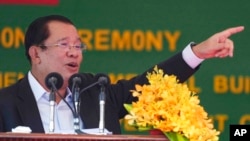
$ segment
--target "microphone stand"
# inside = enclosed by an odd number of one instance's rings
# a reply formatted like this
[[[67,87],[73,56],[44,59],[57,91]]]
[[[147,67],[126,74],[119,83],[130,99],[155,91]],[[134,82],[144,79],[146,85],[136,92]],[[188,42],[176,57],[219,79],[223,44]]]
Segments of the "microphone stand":
[[[105,88],[102,84],[101,86],[101,90],[99,95],[99,99],[100,113],[99,129],[99,133],[104,134],[105,122],[105,118],[104,120],[105,116]]]
[[[50,116],[49,129],[49,133],[53,133],[55,128],[54,118],[55,110],[55,93],[56,89],[52,87],[51,90],[50,97],[49,95],[50,110]]]
[[[99,116],[100,114],[99,121],[99,130],[98,135],[105,135],[109,133],[105,133],[105,118],[104,120],[105,116],[105,99],[106,101],[105,94],[105,87],[104,83],[105,85],[108,81],[107,78],[103,76],[104,77],[99,77],[97,82],[91,84],[84,88],[79,91],[77,89],[77,91],[79,94],[78,101],[79,99],[80,98],[82,93],[88,89],[98,84],[99,84],[100,88],[99,100],[99,104],[100,108],[99,109],[100,111]],[[84,131],[78,130],[79,131],[81,132],[79,133],[85,133]],[[75,88],[73,90],[73,92],[76,93],[76,90],[74,90]],[[73,95],[73,96],[77,97],[74,93]],[[76,125],[77,122],[73,122],[76,123],[73,125]],[[79,107],[79,103],[80,103],[79,101],[78,105]],[[76,132],[78,133],[77,130]],[[78,104],[74,104],[76,105]],[[76,107],[78,106],[74,106]],[[76,109],[78,108],[74,108]],[[79,111],[79,108],[78,109]],[[79,118],[79,115],[78,116]]]
[[[80,108],[80,104],[79,99],[80,89],[79,87],[75,87],[73,91],[74,93],[73,92],[74,100],[75,111],[74,114],[74,128],[76,133],[79,134],[83,133],[80,129],[80,122],[79,113],[80,109],[78,108]]]

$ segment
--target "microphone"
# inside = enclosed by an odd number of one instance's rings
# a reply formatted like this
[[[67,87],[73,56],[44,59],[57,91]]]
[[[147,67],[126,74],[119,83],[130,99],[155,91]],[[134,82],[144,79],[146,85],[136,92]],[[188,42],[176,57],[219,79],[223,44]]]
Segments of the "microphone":
[[[105,100],[106,102],[105,87],[108,86],[106,85],[110,83],[110,80],[108,76],[104,74],[98,74],[95,76],[99,79],[98,80],[97,82],[99,82],[98,84],[102,87],[100,88],[99,101],[99,105],[100,109],[99,110],[100,113],[99,114],[100,118],[99,116],[99,133],[102,134],[106,134],[104,133],[105,125]]]
[[[72,89],[73,98],[75,106],[75,112],[79,112],[78,109],[79,111],[78,107],[79,107],[78,101],[79,103],[80,88],[80,87],[86,79],[83,75],[78,74],[74,74],[69,78],[69,82],[70,86],[72,83],[71,91]]]
[[[53,72],[49,74],[48,74],[45,79],[45,81],[46,87],[50,89],[51,90],[49,98],[50,108],[50,115],[49,132],[52,133],[53,133],[55,128],[54,118],[55,106],[55,92],[62,87],[63,83],[63,79],[62,77],[59,73]]]
[[[79,86],[83,84],[84,80],[86,80],[86,78],[79,74],[74,74],[70,77],[69,82],[69,84],[72,84],[72,89],[71,87],[72,93],[72,95],[74,103],[74,128],[76,133],[82,133],[80,129],[80,120],[79,116],[80,108],[79,110],[80,106],[79,96],[80,94],[80,88]]]
[[[105,127],[104,124],[105,126],[105,119],[104,121],[105,113],[105,88],[110,82],[110,81],[109,77],[105,74],[99,73],[94,76],[94,81],[97,81],[93,83],[84,88],[80,91],[80,94],[90,88],[94,86],[98,85],[102,88],[100,88],[99,101],[100,110],[99,108],[100,115],[99,120],[99,133],[97,134],[104,135],[105,135],[104,131]]]

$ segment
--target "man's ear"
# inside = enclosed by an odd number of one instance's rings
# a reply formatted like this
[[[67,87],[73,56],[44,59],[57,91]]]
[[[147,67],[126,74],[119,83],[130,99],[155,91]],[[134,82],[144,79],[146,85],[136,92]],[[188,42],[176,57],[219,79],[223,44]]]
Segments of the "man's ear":
[[[39,54],[39,53],[41,49],[42,48],[40,48],[36,46],[31,46],[29,49],[29,54],[31,58],[31,62],[35,64],[39,64],[41,61]]]

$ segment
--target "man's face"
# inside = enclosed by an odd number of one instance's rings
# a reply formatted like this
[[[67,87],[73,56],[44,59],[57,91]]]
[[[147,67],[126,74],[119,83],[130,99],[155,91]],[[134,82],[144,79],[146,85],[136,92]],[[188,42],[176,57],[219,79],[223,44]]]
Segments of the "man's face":
[[[40,61],[39,65],[38,66],[39,72],[40,72],[45,76],[50,73],[52,72],[56,72],[60,73],[63,77],[64,80],[67,81],[71,75],[78,72],[80,68],[80,64],[82,60],[82,53],[81,49],[78,49],[73,46],[77,46],[81,45],[80,39],[76,29],[73,25],[67,24],[61,22],[53,21],[48,24],[48,28],[50,33],[50,35],[48,39],[44,41],[44,45],[47,46],[47,49],[42,51],[39,53]]]

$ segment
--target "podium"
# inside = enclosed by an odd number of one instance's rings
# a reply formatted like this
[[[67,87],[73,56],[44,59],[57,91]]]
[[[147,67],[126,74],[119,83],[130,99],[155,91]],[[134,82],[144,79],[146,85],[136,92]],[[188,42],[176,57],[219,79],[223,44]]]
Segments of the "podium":
[[[31,133],[0,133],[0,141],[86,141],[84,140],[91,141],[136,141],[170,141],[163,135],[95,135],[83,134],[79,135],[67,134],[51,134]]]

